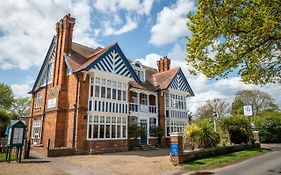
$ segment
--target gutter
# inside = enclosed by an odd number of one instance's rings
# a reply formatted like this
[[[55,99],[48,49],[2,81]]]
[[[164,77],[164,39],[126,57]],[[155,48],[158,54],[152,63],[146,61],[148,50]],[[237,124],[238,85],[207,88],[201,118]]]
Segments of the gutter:
[[[72,148],[74,148],[75,150],[76,146],[76,126],[77,120],[76,122],[77,118],[76,120],[77,116],[77,110],[78,96],[79,90],[78,92],[79,84],[79,78],[77,74],[76,75],[76,91],[75,98],[74,111],[73,128],[72,143]]]

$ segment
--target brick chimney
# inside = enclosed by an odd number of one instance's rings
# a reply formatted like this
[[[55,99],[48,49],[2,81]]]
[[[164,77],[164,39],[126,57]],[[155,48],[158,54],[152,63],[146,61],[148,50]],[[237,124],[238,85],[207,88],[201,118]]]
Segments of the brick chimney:
[[[66,66],[64,62],[64,54],[70,54],[72,43],[73,30],[75,23],[75,18],[73,18],[68,14],[63,17],[60,21],[56,23],[56,33],[57,31],[56,38],[56,56],[55,61],[54,80],[54,86],[62,86],[64,82],[64,78],[66,73]]]
[[[165,71],[170,70],[170,59],[166,56],[165,55],[162,59],[161,57],[159,61],[157,61],[158,71],[160,73]]]

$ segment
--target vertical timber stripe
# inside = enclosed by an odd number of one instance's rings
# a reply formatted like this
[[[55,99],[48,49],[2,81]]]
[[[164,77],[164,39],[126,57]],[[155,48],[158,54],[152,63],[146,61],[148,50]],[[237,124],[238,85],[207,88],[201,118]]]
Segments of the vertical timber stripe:
[[[124,62],[121,57],[116,50],[114,50],[109,54],[107,55],[97,63],[94,67],[95,69],[100,70],[117,74],[123,76],[128,77],[132,77],[132,76],[129,70]]]
[[[178,72],[176,76],[174,78],[172,82],[169,87],[169,88],[176,89],[182,91],[189,92],[189,90],[188,86],[189,86],[185,80],[185,77],[183,77],[184,75],[179,72]]]

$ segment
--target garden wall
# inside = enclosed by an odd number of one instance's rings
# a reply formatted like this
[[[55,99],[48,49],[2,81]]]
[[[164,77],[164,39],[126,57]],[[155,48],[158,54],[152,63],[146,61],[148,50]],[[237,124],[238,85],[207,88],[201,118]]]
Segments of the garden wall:
[[[75,149],[71,148],[56,148],[54,149],[48,149],[47,152],[47,156],[50,157],[55,157],[64,156],[68,156],[75,155]]]
[[[242,144],[238,145],[234,145],[221,147],[219,147],[212,148],[199,150],[194,151],[186,152],[183,153],[183,162],[187,162],[193,160],[210,157],[213,156],[222,155],[227,153],[231,153],[233,152],[245,150],[253,148],[260,148],[260,144]]]

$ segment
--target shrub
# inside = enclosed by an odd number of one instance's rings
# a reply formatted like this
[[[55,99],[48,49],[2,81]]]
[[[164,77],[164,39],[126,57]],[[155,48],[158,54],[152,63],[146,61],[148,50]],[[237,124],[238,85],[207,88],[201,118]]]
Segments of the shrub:
[[[252,135],[251,127],[249,119],[245,116],[241,115],[234,115],[229,117],[228,117],[221,120],[221,124],[222,128],[226,130],[228,132],[230,139],[231,143],[237,144],[246,143],[247,143]]]
[[[259,131],[260,141],[264,143],[281,143],[281,113],[279,112],[265,112],[253,118],[255,129]]]
[[[150,133],[151,133],[157,137],[157,141],[158,143],[156,144],[160,144],[161,143],[161,139],[164,135],[165,131],[165,129],[159,126],[155,127],[154,126],[151,130],[150,128]]]
[[[198,134],[198,146],[202,148],[208,148],[217,146],[220,140],[220,137],[218,133],[213,131],[214,128],[213,123],[210,119],[203,119],[199,124],[200,130]]]
[[[145,132],[142,127],[141,127],[136,124],[132,124],[132,125],[128,127],[128,134],[130,138],[138,139],[140,137],[146,134],[145,133]]]
[[[194,123],[186,126],[184,132],[185,143],[191,144],[192,148],[191,149],[193,150],[196,144],[199,148],[207,148],[214,147],[219,143],[220,139],[220,137],[218,133],[213,131],[214,129],[212,121],[208,119],[203,119],[205,120],[202,120],[197,124]]]
[[[195,145],[198,141],[198,135],[200,131],[200,129],[198,125],[194,123],[193,124],[187,125],[184,130],[184,139],[186,140],[184,140],[186,144],[191,144],[191,149],[194,150],[195,146]]]

